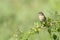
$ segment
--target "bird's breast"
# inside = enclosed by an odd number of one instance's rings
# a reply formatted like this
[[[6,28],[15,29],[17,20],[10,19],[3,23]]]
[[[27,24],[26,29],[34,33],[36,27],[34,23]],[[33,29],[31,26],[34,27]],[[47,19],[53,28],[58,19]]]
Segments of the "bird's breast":
[[[44,16],[39,16],[39,20],[42,21],[44,20]]]

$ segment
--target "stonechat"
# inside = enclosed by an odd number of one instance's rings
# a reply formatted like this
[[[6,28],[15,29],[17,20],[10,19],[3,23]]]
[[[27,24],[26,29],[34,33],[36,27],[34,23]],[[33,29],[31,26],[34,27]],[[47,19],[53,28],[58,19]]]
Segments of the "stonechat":
[[[45,23],[46,19],[46,18],[43,12],[39,12],[38,15],[39,13],[39,19],[42,23],[44,21]]]

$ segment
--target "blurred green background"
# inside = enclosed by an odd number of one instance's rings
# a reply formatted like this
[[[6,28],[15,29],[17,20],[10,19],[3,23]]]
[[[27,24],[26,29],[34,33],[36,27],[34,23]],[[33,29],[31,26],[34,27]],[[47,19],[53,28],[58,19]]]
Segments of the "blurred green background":
[[[34,22],[39,22],[38,16],[38,12],[43,11],[47,18],[48,17],[52,17],[50,18],[55,19],[53,17],[55,16],[53,16],[55,11],[59,11],[57,12],[60,13],[60,0],[0,0],[0,40],[19,40],[17,39],[12,35],[15,34],[16,30],[18,29],[17,26],[18,26],[21,31],[26,32],[28,32],[26,31],[33,27]],[[49,35],[47,31],[41,31],[41,33],[39,34],[33,35],[28,39],[31,40],[51,40]],[[59,13],[59,15],[60,15],[60,14]]]

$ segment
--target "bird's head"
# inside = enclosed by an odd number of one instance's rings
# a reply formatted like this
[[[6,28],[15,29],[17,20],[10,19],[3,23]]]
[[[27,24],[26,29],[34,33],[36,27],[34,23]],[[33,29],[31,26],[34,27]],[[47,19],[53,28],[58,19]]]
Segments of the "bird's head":
[[[40,15],[44,15],[43,12],[39,12],[38,14]]]

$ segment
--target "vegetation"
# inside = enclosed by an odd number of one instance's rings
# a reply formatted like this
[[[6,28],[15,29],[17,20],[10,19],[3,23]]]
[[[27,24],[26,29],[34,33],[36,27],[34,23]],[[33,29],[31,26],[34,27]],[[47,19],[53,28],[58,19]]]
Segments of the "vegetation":
[[[0,0],[0,40],[60,40],[60,0]],[[38,17],[38,12],[39,12],[42,11],[45,15],[47,19],[47,22],[45,27],[44,25],[45,23],[44,22],[41,24]]]

